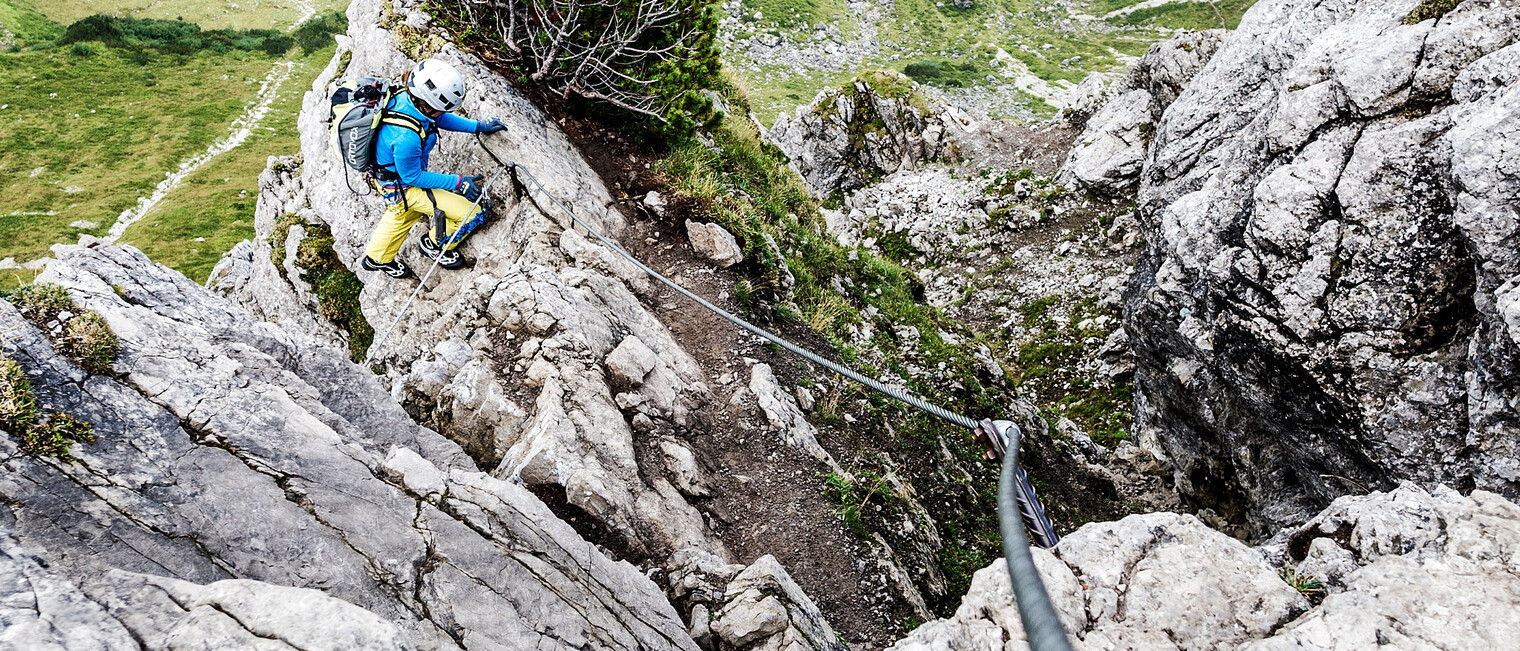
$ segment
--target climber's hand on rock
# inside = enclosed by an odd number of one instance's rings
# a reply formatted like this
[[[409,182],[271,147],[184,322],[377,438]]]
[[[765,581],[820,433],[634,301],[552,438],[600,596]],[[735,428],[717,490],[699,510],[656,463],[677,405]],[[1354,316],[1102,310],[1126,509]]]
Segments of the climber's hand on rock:
[[[477,133],[484,134],[489,134],[505,130],[506,128],[499,118],[491,118],[477,123]]]

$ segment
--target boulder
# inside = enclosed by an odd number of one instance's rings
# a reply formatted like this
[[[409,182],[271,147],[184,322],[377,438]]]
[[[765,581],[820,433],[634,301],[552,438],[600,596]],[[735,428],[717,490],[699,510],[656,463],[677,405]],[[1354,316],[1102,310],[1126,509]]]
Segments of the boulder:
[[[685,224],[689,240],[693,250],[698,255],[715,263],[722,269],[744,261],[744,255],[734,236],[722,227],[716,224],[696,222],[688,219]]]
[[[645,377],[655,368],[659,361],[658,356],[636,336],[628,336],[606,357],[605,366],[615,385],[626,387],[637,387],[643,383]]]
[[[831,455],[817,443],[817,430],[806,418],[796,399],[781,386],[768,364],[758,363],[753,365],[748,386],[771,426],[776,429],[785,443],[837,469],[837,465]]]
[[[1209,528],[1192,516],[1161,513],[1129,516],[1117,522],[1087,524],[1064,538],[1053,550],[1033,549],[1036,566],[1075,649],[1240,649],[1373,648],[1389,645],[1411,648],[1493,648],[1520,636],[1513,613],[1520,607],[1520,571],[1511,560],[1520,546],[1520,506],[1481,490],[1466,498],[1445,487],[1430,492],[1408,483],[1392,492],[1341,498],[1305,526],[1283,531],[1271,544],[1255,549]],[[970,591],[952,617],[925,623],[891,648],[895,651],[958,649],[998,650],[1025,640],[1022,622],[1012,595],[1005,563],[1000,560],[975,574]],[[1333,556],[1340,580],[1323,589],[1307,582]],[[1323,602],[1315,605],[1290,584],[1291,580]]]
[[[731,647],[771,651],[846,651],[814,603],[796,584],[787,572],[772,555],[764,555],[742,571],[728,584],[724,596],[727,602],[715,615],[710,630]]]
[[[724,556],[728,552],[657,464],[641,469],[636,453],[634,420],[647,430],[684,425],[696,407],[710,398],[701,368],[639,299],[651,290],[649,277],[599,240],[573,227],[569,216],[538,193],[535,203],[514,197],[507,182],[492,188],[495,207],[489,220],[461,246],[475,266],[460,271],[439,271],[403,314],[416,281],[398,281],[358,268],[364,246],[384,207],[377,198],[350,194],[344,164],[332,154],[325,124],[330,89],[339,79],[362,75],[395,77],[423,56],[438,56],[458,68],[472,90],[461,108],[466,114],[500,116],[509,129],[484,141],[495,155],[515,162],[588,225],[608,237],[620,236],[626,221],[604,184],[552,119],[475,56],[461,50],[411,1],[358,0],[348,7],[349,26],[331,63],[305,96],[298,120],[302,151],[298,158],[275,161],[262,178],[255,241],[227,258],[212,285],[261,318],[292,326],[320,340],[335,341],[332,327],[271,259],[277,219],[289,213],[331,231],[333,252],[364,284],[358,300],[365,319],[379,331],[401,317],[383,347],[370,351],[389,394],[421,422],[463,446],[473,460],[500,478],[553,488],[607,530],[629,554],[659,560],[681,547],[698,546]],[[447,172],[491,174],[496,165],[471,135],[443,133],[430,167]],[[623,343],[644,345],[636,361],[613,352]],[[409,238],[400,255],[418,266],[416,243]],[[401,28],[385,16],[417,16],[416,25]],[[610,370],[608,360],[631,364]]]
[[[299,648],[601,647],[696,650],[683,624],[657,587],[634,566],[608,558],[559,519],[525,487],[482,474],[456,444],[414,422],[375,380],[330,343],[265,321],[125,246],[55,246],[56,259],[38,281],[63,284],[82,308],[100,313],[121,341],[112,376],[86,374],[55,351],[51,342],[8,303],[0,302],[0,351],[24,368],[42,405],[92,423],[95,441],[73,445],[74,462],[24,455],[10,434],[0,439],[0,566],[9,603],[43,603],[56,625],[23,617],[24,628],[74,649],[93,635],[109,649],[125,627],[129,648],[256,648],[276,638]]]

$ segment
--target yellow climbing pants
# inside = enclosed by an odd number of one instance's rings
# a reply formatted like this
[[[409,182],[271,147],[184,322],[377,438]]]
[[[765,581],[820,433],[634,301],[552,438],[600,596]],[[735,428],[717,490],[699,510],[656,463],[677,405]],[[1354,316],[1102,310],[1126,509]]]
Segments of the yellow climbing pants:
[[[405,189],[405,202],[398,200],[388,204],[365,249],[365,255],[377,262],[384,264],[393,261],[411,229],[419,221],[425,221],[430,229],[434,212],[434,203],[427,190],[411,187]],[[455,243],[445,248],[453,249],[484,221],[485,213],[484,206],[478,206],[471,213],[472,202],[451,191],[436,189],[430,191],[444,213],[449,234],[438,240],[438,234],[429,233],[440,246],[452,238]]]

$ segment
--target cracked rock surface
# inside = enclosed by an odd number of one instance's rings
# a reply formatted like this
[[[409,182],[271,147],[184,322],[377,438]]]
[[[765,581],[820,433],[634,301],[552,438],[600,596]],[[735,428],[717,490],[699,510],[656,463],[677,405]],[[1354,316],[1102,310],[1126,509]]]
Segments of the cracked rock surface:
[[[639,299],[652,288],[645,274],[580,229],[541,192],[518,198],[506,174],[489,190],[496,206],[491,219],[460,246],[473,267],[436,273],[382,347],[370,351],[393,398],[419,421],[461,444],[475,461],[494,476],[563,494],[563,502],[610,532],[609,546],[628,558],[660,561],[681,548],[698,547],[724,557],[729,553],[658,463],[641,465],[635,453],[635,426],[663,432],[688,425],[693,409],[712,399],[701,368]],[[626,227],[604,185],[555,123],[504,79],[427,27],[430,18],[413,4],[358,0],[348,10],[350,27],[330,65],[306,95],[299,119],[303,155],[278,163],[262,177],[256,241],[230,252],[208,284],[264,318],[297,327],[317,338],[334,340],[299,286],[279,273],[269,255],[276,215],[293,214],[332,231],[336,256],[365,283],[359,304],[378,338],[399,314],[418,281],[397,281],[358,268],[364,245],[384,209],[379,199],[349,193],[344,164],[332,154],[326,127],[330,86],[343,79],[369,75],[395,78],[422,56],[437,56],[456,65],[471,89],[461,111],[472,118],[500,117],[509,128],[485,139],[492,153],[521,165],[523,183],[533,186],[529,173],[597,230],[614,238]],[[499,168],[474,136],[444,132],[430,167],[447,172],[491,175]],[[416,250],[417,228],[400,253],[421,274],[427,265]],[[389,27],[400,18],[428,37],[404,43]]]
[[[77,626],[46,628],[54,612],[88,621],[105,648],[249,648],[696,649],[683,624],[658,588],[633,566],[606,558],[521,486],[480,473],[457,445],[412,421],[368,373],[329,345],[263,321],[127,247],[55,248],[58,259],[39,280],[69,287],[77,304],[101,313],[122,341],[114,377],[87,374],[56,354],[50,342],[7,303],[0,303],[4,352],[23,366],[45,407],[69,412],[94,424],[96,443],[74,445],[75,463],[21,455],[10,435],[0,439],[0,532],[6,608],[22,613],[15,621],[72,649]]]
[[[1515,212],[1520,191],[1520,5],[1506,0],[1466,0],[1438,19],[1404,23],[1418,0],[1368,0],[1330,3],[1266,0],[1256,4],[1163,114],[1140,173],[1137,214],[1149,246],[1125,294],[1125,328],[1136,357],[1136,433],[1140,442],[1172,464],[1179,489],[1192,508],[1211,510],[1251,538],[1303,521],[1341,494],[1391,488],[1405,478],[1520,496],[1520,426],[1514,406],[1520,398],[1520,334],[1515,287],[1520,283],[1520,223]]]
[[[1520,506],[1482,490],[1466,498],[1443,486],[1430,492],[1409,483],[1391,492],[1341,498],[1303,527],[1285,530],[1269,544],[1255,549],[1206,526],[1194,516],[1162,513],[1129,516],[1120,521],[1088,524],[1065,538],[1052,550],[1033,549],[1036,564],[1075,649],[1368,649],[1391,645],[1403,648],[1492,648],[1505,646],[1519,635],[1513,614],[1520,606],[1520,568],[1513,562],[1520,543]],[[971,589],[954,616],[924,624],[891,648],[897,651],[1020,649],[1025,637],[1003,562],[999,561],[976,573]],[[1285,566],[1324,584],[1315,604],[1284,581],[1277,568]]]

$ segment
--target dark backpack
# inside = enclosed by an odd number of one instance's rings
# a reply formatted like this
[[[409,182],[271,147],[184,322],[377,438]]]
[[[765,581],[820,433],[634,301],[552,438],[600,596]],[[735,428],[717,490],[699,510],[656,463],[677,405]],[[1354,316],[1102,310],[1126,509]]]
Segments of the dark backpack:
[[[333,147],[337,155],[348,167],[367,177],[382,180],[395,180],[395,173],[376,164],[375,150],[379,128],[386,123],[414,131],[425,141],[427,134],[421,122],[410,116],[385,109],[394,91],[385,79],[368,77],[342,82],[331,97],[330,121]]]

